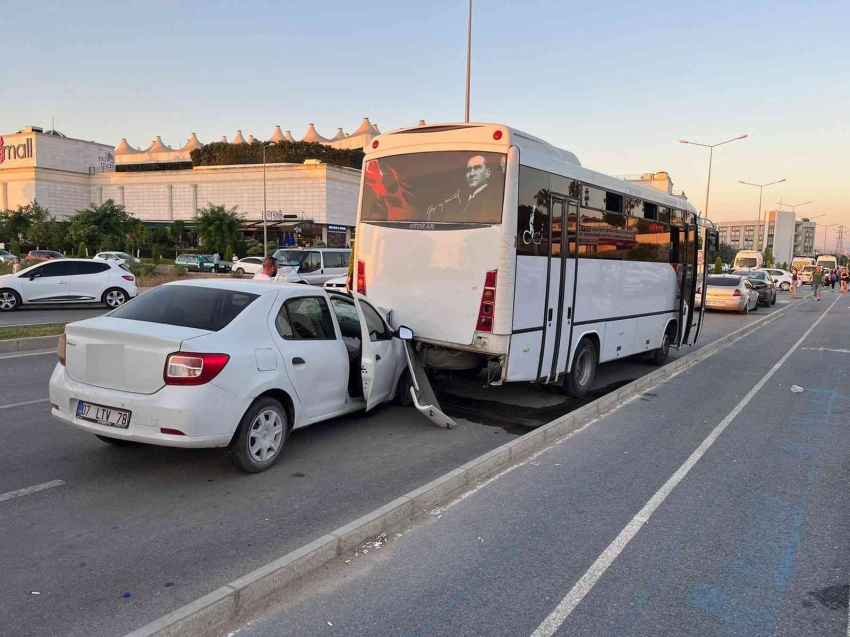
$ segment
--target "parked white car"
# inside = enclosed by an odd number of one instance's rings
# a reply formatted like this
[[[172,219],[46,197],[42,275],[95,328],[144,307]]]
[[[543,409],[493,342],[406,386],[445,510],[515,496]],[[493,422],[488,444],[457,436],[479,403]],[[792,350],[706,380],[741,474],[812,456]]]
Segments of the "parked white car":
[[[762,268],[761,271],[767,272],[773,279],[776,287],[784,291],[789,290],[792,282],[792,275],[790,271],[774,268]]]
[[[403,340],[414,337],[404,326],[395,332],[365,298],[326,293],[322,288],[249,280],[227,279],[172,283],[157,287],[108,315],[67,325],[59,346],[59,361],[50,380],[51,411],[57,419],[113,444],[142,443],[176,447],[225,447],[234,466],[252,474],[269,468],[280,455],[290,430],[349,413],[369,409],[394,398],[398,390],[410,391]]]
[[[4,249],[0,249],[0,263],[11,263],[16,257],[9,251]]]
[[[274,255],[278,262],[278,274],[275,279],[279,282],[296,283],[315,285],[323,285],[327,280],[347,275],[351,250],[338,248],[313,248],[300,250],[294,249],[276,251]]]
[[[0,276],[0,311],[5,312],[16,310],[23,305],[93,303],[101,303],[111,308],[119,307],[129,300],[137,296],[135,277],[125,266],[113,261],[97,261],[85,259],[57,259],[40,263],[25,269],[16,274]]]
[[[342,292],[346,292],[346,286],[348,278],[347,276],[348,275],[332,279],[325,282],[323,286],[325,290],[329,291]]]
[[[248,274],[252,275],[262,271],[263,257],[259,256],[251,256],[238,260],[233,266],[231,270],[241,276]]]
[[[141,260],[125,252],[111,251],[97,253],[93,258],[94,260],[109,261],[114,261],[126,265],[138,265],[142,263]]]

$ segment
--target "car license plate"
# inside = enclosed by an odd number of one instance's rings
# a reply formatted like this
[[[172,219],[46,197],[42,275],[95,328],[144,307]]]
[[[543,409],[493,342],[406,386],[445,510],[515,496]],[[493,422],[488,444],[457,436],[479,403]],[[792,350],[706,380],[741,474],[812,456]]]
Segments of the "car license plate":
[[[81,401],[78,403],[77,414],[78,418],[103,425],[113,426],[118,428],[127,429],[130,423],[131,412],[127,411],[88,403]]]
[[[715,301],[709,300],[707,303],[708,306],[713,306],[715,307],[720,306],[724,306],[726,302],[722,301]]]

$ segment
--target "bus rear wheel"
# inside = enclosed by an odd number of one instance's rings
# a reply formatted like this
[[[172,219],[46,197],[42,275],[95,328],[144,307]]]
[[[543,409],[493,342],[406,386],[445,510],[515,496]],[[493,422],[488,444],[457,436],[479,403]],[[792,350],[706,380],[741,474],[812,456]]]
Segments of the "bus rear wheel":
[[[578,344],[570,371],[565,374],[564,383],[564,392],[568,395],[577,398],[582,398],[587,395],[593,382],[597,365],[597,352],[593,342],[584,337]]]

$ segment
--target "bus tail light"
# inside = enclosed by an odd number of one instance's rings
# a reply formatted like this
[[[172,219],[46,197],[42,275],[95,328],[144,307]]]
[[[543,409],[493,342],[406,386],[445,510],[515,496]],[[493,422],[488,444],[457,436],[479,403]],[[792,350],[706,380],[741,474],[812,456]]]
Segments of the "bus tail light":
[[[497,269],[486,273],[484,290],[482,296],[476,330],[478,331],[492,333],[496,291]]]
[[[357,260],[357,272],[356,291],[365,297],[367,294],[366,288],[365,267],[365,262],[361,260]]]

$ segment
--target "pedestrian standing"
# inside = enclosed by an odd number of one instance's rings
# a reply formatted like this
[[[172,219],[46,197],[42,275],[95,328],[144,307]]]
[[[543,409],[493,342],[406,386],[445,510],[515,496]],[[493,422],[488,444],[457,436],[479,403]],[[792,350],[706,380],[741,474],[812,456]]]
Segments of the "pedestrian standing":
[[[218,252],[216,251],[213,256],[213,269],[215,274],[218,275],[219,273],[220,260],[220,256]]]
[[[812,286],[814,298],[818,301],[820,301],[820,288],[823,283],[823,279],[824,275],[822,266],[818,266],[812,276]]]
[[[238,259],[237,255],[235,253],[232,257],[232,271],[235,271],[237,267]]]
[[[262,272],[256,273],[253,278],[253,280],[273,280],[277,274],[277,260],[272,256],[268,256],[264,258]]]
[[[792,294],[792,299],[796,299],[797,296],[798,273],[797,268],[792,267],[791,274],[791,279],[790,290]]]
[[[198,258],[199,273],[204,273],[205,269],[205,262],[204,255],[199,253]]]
[[[850,272],[846,267],[842,269],[840,277],[841,282],[841,286],[840,290],[842,294],[846,293],[848,289],[848,284],[850,284]]]
[[[12,271],[13,275],[19,273],[20,269],[20,259],[16,257],[13,262]]]
[[[830,273],[830,282],[832,291],[834,291],[836,283],[838,282],[838,275],[837,268],[834,268]]]

